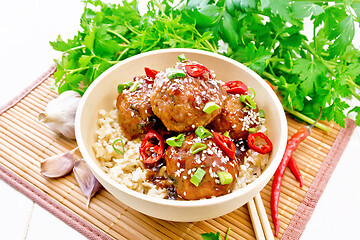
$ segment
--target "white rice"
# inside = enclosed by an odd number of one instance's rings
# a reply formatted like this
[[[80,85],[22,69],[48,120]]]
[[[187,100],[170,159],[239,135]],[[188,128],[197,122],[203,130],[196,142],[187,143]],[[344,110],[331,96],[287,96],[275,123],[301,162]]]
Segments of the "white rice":
[[[97,140],[92,146],[95,152],[95,156],[100,163],[104,172],[110,176],[114,180],[132,190],[145,194],[160,198],[165,198],[167,195],[167,189],[161,188],[146,180],[147,170],[142,162],[139,152],[139,148],[142,140],[138,139],[128,141],[122,132],[117,120],[117,110],[114,102],[114,109],[108,112],[104,110],[99,111],[98,125],[99,127],[96,132]],[[236,188],[240,188],[245,186],[256,179],[259,176],[266,166],[268,162],[268,154],[262,155],[252,150],[248,150],[248,157],[245,157],[244,162],[240,167],[240,171],[237,180]],[[123,155],[114,151],[112,144],[117,139],[122,139],[124,143],[125,153]],[[266,133],[265,122],[264,120],[257,130]],[[115,146],[122,151],[121,141],[118,141]]]

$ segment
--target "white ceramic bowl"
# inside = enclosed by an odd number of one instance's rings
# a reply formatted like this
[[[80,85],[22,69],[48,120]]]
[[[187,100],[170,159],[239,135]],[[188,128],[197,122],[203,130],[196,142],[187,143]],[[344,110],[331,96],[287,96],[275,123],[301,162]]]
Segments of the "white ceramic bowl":
[[[174,221],[198,221],[217,217],[228,213],[242,206],[257,194],[269,181],[279,165],[285,149],[287,137],[287,121],[281,104],[272,90],[260,76],[240,63],[221,55],[199,50],[187,49],[165,49],[140,54],[125,60],[115,65],[102,74],[92,83],[83,96],[77,111],[75,124],[76,130],[76,137],[79,148],[86,162],[96,177],[107,190],[122,202],[136,210],[148,215],[162,219]],[[100,109],[111,110],[117,95],[117,84],[131,80],[136,76],[144,74],[144,67],[162,70],[174,65],[177,61],[177,56],[183,53],[188,58],[198,62],[215,71],[217,78],[223,81],[240,80],[253,88],[256,93],[255,101],[260,109],[264,110],[267,122],[268,135],[274,145],[270,157],[270,162],[264,172],[253,182],[243,188],[226,195],[217,198],[191,201],[179,201],[154,198],[129,189],[121,185],[112,179],[102,171],[99,162],[95,159],[94,152],[91,146],[96,140],[96,136],[98,113]]]

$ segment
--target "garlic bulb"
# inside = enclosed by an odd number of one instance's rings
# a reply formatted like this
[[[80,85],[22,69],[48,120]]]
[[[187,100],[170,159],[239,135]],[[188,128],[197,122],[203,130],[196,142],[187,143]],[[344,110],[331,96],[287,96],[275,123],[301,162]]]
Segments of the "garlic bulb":
[[[80,94],[74,91],[65,91],[59,95],[56,99],[50,101],[46,107],[45,112],[40,113],[38,117],[39,121],[44,122],[48,124],[49,128],[56,132],[61,134],[66,137],[71,139],[75,139],[75,131],[74,127],[75,121],[75,116],[77,108],[81,99]]]

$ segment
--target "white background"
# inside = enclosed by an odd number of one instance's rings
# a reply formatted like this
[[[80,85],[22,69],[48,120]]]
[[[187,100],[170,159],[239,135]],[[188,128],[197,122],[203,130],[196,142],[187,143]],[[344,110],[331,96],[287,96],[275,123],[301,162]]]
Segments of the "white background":
[[[72,37],[79,29],[79,20],[84,7],[80,1],[72,0],[19,0],[17,1],[1,1],[0,11],[0,105],[3,105],[31,83],[52,65],[54,58],[58,58],[60,54],[52,50],[48,42],[55,40],[59,33],[65,39]],[[359,218],[360,214],[360,130],[358,127],[353,135],[349,144],[327,186],[301,239],[359,239],[358,233],[360,224]],[[69,239],[86,239],[82,235],[12,188],[0,179],[0,227],[1,239],[15,240],[20,239],[34,240]],[[359,43],[359,34],[355,38]]]

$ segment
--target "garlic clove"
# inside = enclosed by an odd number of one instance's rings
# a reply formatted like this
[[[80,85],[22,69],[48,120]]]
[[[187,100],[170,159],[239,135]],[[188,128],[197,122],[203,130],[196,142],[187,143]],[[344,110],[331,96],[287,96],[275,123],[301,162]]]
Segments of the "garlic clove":
[[[77,160],[74,166],[73,170],[75,177],[76,180],[81,190],[85,196],[88,200],[87,202],[87,206],[88,208],[91,199],[100,189],[102,186],[98,180],[95,177],[91,171],[88,167],[86,163],[83,159],[78,159],[80,160]]]
[[[74,149],[68,152],[57,155],[47,158],[42,162],[40,167],[41,169],[40,173],[44,176],[50,178],[55,178],[64,176],[70,172],[73,168],[74,164],[74,154],[77,149],[77,148]]]

